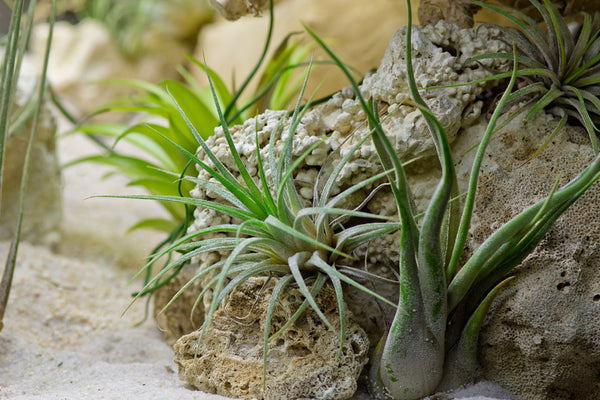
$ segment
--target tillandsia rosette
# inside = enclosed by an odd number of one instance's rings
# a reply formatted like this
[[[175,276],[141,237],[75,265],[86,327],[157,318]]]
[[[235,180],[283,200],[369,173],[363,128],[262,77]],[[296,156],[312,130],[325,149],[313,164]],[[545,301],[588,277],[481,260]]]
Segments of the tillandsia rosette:
[[[543,21],[543,28],[538,22],[521,11],[505,6],[474,1],[475,3],[500,14],[516,25],[516,27],[499,27],[505,35],[507,43],[514,43],[517,49],[516,56],[509,53],[490,53],[471,58],[471,62],[492,58],[516,59],[518,65],[516,90],[509,96],[507,104],[525,101],[529,104],[526,117],[530,118],[543,109],[561,116],[561,122],[548,140],[571,118],[586,129],[596,154],[600,149],[600,143],[597,137],[600,121],[600,13],[589,14],[585,12],[578,13],[578,18],[568,23],[550,0],[530,0],[531,5],[536,8]],[[495,77],[509,76],[506,74]]]
[[[324,141],[317,137],[297,155],[293,145],[297,128],[308,107],[300,107],[300,99],[291,117],[285,112],[274,113],[279,116],[268,125],[255,119],[254,144],[247,149],[234,141],[215,97],[221,124],[221,135],[205,141],[182,109],[181,114],[199,143],[201,155],[196,156],[176,143],[171,142],[194,161],[202,172],[198,178],[186,177],[209,195],[203,199],[166,196],[127,196],[179,202],[199,207],[197,212],[220,216],[208,224],[197,223],[190,233],[154,256],[154,260],[170,252],[182,253],[181,257],[165,266],[140,293],[156,284],[190,260],[207,256],[213,263],[206,263],[189,282],[182,287],[165,308],[197,280],[204,280],[196,304],[206,299],[206,313],[203,331],[208,328],[215,311],[239,285],[251,277],[276,275],[278,279],[265,318],[270,319],[279,296],[287,285],[296,285],[306,298],[305,302],[280,330],[285,329],[296,321],[306,307],[311,307],[326,326],[338,333],[341,352],[344,342],[346,312],[342,284],[351,285],[393,307],[397,306],[359,281],[380,284],[396,283],[353,266],[355,250],[374,239],[398,230],[400,225],[393,218],[362,211],[363,207],[385,178],[386,170],[340,191],[336,184],[341,172],[357,150],[371,135],[364,135],[338,162],[328,175],[315,180],[311,205],[299,192],[295,174],[298,166],[316,153]],[[335,328],[319,308],[315,297],[327,281],[335,291],[339,315],[339,330]],[[249,171],[239,154],[248,155],[247,150],[256,157],[257,171]],[[269,334],[270,323],[266,323],[264,354],[266,363],[267,342],[273,335]],[[211,252],[223,255],[219,262],[210,257]],[[363,198],[363,191],[370,188],[370,192]],[[354,201],[358,193],[363,201]],[[266,157],[261,156],[261,149],[266,151]]]

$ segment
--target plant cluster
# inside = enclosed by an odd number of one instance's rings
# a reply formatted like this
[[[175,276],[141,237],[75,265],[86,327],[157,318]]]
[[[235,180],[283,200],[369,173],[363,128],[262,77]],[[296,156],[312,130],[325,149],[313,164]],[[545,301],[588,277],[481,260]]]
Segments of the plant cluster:
[[[336,330],[317,305],[315,298],[328,279],[335,290],[340,316],[340,351],[343,345],[346,321],[342,282],[356,287],[393,306],[391,302],[360,283],[352,277],[389,283],[388,280],[350,266],[354,250],[375,238],[398,229],[400,225],[386,217],[361,211],[359,206],[355,209],[340,208],[351,195],[385,178],[386,172],[378,174],[335,195],[331,193],[343,168],[354,153],[370,136],[364,137],[339,163],[323,183],[315,183],[315,195],[312,206],[307,206],[297,190],[294,177],[297,168],[323,141],[319,141],[305,149],[297,159],[292,158],[294,133],[311,102],[301,108],[300,100],[304,92],[304,85],[290,120],[285,113],[270,133],[268,159],[261,158],[258,136],[260,132],[255,132],[259,182],[254,181],[239,155],[214,91],[216,104],[225,138],[237,169],[231,170],[218,159],[181,108],[181,114],[199,143],[208,163],[172,142],[211,176],[211,181],[187,178],[216,196],[217,200],[203,200],[179,197],[125,196],[131,198],[141,198],[180,202],[213,210],[233,218],[235,223],[215,225],[190,233],[155,255],[155,260],[172,251],[183,253],[181,257],[167,265],[147,284],[147,288],[158,285],[166,274],[181,267],[188,260],[209,252],[230,253],[227,258],[199,271],[167,304],[166,309],[190,284],[205,277],[207,281],[197,299],[196,306],[209,290],[213,295],[210,307],[206,314],[203,331],[208,327],[217,308],[238,285],[253,276],[275,276],[279,278],[275,287],[267,310],[264,355],[266,363],[267,342],[295,322],[306,307],[311,306],[329,329]],[[285,287],[292,284],[297,285],[307,299],[278,333],[269,335],[270,320],[277,302]],[[276,154],[275,141],[283,136],[287,129],[282,153]],[[353,218],[351,227],[343,228]]]
[[[382,279],[347,266],[356,248],[378,237],[396,232],[400,235],[398,301],[393,322],[377,347],[372,363],[370,381],[373,397],[381,399],[416,399],[439,390],[452,389],[471,380],[474,372],[479,331],[491,302],[513,269],[533,251],[560,215],[600,177],[600,156],[569,183],[559,188],[557,182],[547,197],[523,211],[497,230],[468,258],[463,254],[472,219],[480,169],[489,141],[504,107],[526,91],[511,93],[520,76],[547,76],[537,68],[535,74],[519,68],[523,60],[519,53],[523,44],[516,39],[512,55],[494,55],[514,61],[510,81],[496,107],[478,146],[462,208],[452,199],[458,195],[457,180],[450,148],[444,129],[419,94],[412,69],[411,46],[406,46],[406,65],[412,104],[421,111],[429,127],[442,171],[442,175],[423,215],[417,214],[404,168],[381,124],[378,104],[364,98],[349,69],[315,33],[305,28],[347,76],[367,118],[370,130],[352,150],[356,151],[366,140],[373,140],[384,172],[332,196],[331,187],[351,154],[342,159],[323,185],[315,184],[313,205],[305,205],[297,192],[293,176],[296,168],[320,143],[314,144],[294,160],[292,156],[292,138],[306,107],[300,107],[300,99],[289,121],[282,120],[271,132],[267,160],[261,159],[257,135],[258,183],[251,177],[238,154],[212,81],[211,88],[223,134],[235,163],[235,168],[228,168],[220,161],[202,137],[189,112],[177,105],[179,113],[200,145],[199,156],[161,135],[211,176],[210,181],[185,178],[216,195],[218,201],[168,196],[128,196],[124,197],[171,201],[212,210],[232,218],[232,223],[213,226],[188,234],[157,254],[155,258],[174,251],[182,253],[181,257],[165,266],[146,286],[145,291],[195,256],[214,251],[225,252],[227,257],[202,270],[175,295],[174,299],[195,281],[202,278],[207,281],[196,303],[211,290],[213,295],[202,330],[208,329],[213,314],[237,285],[255,275],[278,276],[267,314],[264,350],[265,364],[268,341],[273,338],[269,331],[269,320],[278,297],[287,285],[296,285],[307,299],[283,329],[291,324],[306,307],[312,307],[327,326],[333,329],[313,299],[327,279],[335,290],[340,316],[339,343],[344,339],[344,284],[351,285],[385,302],[390,303],[361,282]],[[383,178],[388,180],[397,205],[399,222],[353,208],[340,207],[346,196]],[[277,153],[273,141],[286,127],[288,132],[283,150]],[[542,108],[558,98],[545,93],[534,108]],[[408,12],[407,43],[411,43],[411,4],[407,0]],[[573,80],[589,76],[586,71],[572,72]]]

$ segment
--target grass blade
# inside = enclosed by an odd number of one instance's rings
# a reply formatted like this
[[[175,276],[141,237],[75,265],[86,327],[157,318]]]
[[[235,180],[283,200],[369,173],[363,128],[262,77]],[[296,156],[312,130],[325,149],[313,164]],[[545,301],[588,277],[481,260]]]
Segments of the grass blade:
[[[0,331],[3,326],[3,319],[9,295],[15,268],[20,238],[26,194],[29,181],[29,173],[34,144],[36,137],[37,129],[44,102],[48,64],[53,33],[54,23],[56,15],[56,0],[53,0],[50,19],[48,36],[42,70],[37,97],[37,107],[35,111],[30,135],[25,156],[20,191],[19,207],[14,235],[6,262],[0,286]],[[4,152],[4,146],[0,151]]]

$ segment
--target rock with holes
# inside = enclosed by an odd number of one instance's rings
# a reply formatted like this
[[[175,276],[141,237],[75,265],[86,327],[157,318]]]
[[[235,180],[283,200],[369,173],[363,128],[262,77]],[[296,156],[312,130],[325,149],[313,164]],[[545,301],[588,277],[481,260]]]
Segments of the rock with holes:
[[[464,28],[471,28],[474,23],[473,16],[481,7],[468,0],[422,0],[418,9],[418,17],[421,24],[434,24],[443,19],[449,23],[453,23]]]
[[[263,339],[267,308],[276,278],[251,278],[236,289],[223,308],[216,313],[200,342],[200,330],[182,337],[175,345],[175,361],[179,366],[179,377],[201,390],[235,398],[280,399],[308,398],[321,399],[347,399],[356,392],[358,376],[368,359],[369,342],[366,334],[354,320],[351,315],[347,315],[344,342],[340,352],[340,341],[336,333],[328,328],[312,309],[305,312],[295,322],[269,343],[267,352],[266,383],[263,387]],[[270,334],[276,333],[290,318],[305,300],[299,289],[288,286],[280,296],[271,321]],[[334,288],[325,286],[316,298],[317,303],[329,321],[339,330],[339,319]]]
[[[578,399],[589,400],[600,398],[600,203],[600,186],[598,182],[559,218],[546,237],[529,257],[516,269],[516,276],[497,299],[480,338],[480,360],[485,377],[527,400],[545,399],[554,400]],[[563,185],[581,172],[595,157],[584,129],[567,126],[540,153],[533,157],[558,124],[558,119],[542,112],[528,122],[522,115],[516,118],[505,128],[497,133],[491,143],[484,163],[470,247],[475,248],[501,225],[535,202],[546,198],[558,177]],[[476,139],[475,131],[482,128],[475,126],[461,135],[455,144],[455,153],[461,154],[471,147]],[[463,163],[468,165],[470,156],[466,155],[457,166],[459,174],[466,172]]]
[[[229,20],[235,20],[247,14],[252,13],[257,14],[268,4],[268,0],[210,0],[212,4],[223,17]]]

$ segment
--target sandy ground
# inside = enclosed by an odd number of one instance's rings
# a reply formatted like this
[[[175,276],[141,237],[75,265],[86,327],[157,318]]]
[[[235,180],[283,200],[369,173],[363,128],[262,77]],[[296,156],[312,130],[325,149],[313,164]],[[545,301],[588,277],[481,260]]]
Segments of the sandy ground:
[[[127,234],[127,228],[142,217],[161,215],[162,209],[152,202],[95,198],[87,199],[91,195],[135,193],[134,189],[126,187],[126,181],[118,177],[101,180],[108,169],[89,164],[63,170],[64,217],[60,232],[61,240],[56,251],[26,243],[21,245],[4,328],[0,335],[0,398],[5,399],[225,399],[220,396],[206,394],[193,390],[178,379],[172,349],[165,344],[151,317],[140,326],[133,326],[144,317],[144,301],[137,303],[122,316],[131,299],[130,295],[140,284],[127,284],[150,250],[163,236],[146,230]],[[77,136],[59,139],[58,150],[61,163],[93,151],[95,147],[87,139]],[[8,243],[0,243],[0,260],[4,260],[8,251]]]

